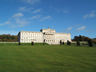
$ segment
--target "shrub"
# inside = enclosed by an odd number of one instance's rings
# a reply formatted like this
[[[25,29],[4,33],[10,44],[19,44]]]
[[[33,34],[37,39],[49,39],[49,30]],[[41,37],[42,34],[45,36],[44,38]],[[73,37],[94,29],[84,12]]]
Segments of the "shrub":
[[[60,39],[60,45],[62,45],[62,41]]]
[[[64,45],[64,41],[63,43],[60,39],[60,45]]]
[[[19,45],[21,45],[20,41],[18,44]]]
[[[90,47],[94,47],[93,46],[92,40],[88,40],[88,44]]]
[[[31,42],[31,45],[34,45],[34,42]]]
[[[62,45],[64,45],[64,42],[62,42]]]
[[[77,40],[77,46],[80,46],[80,42],[81,41]]]
[[[68,39],[67,41],[67,45],[71,45],[71,43]]]

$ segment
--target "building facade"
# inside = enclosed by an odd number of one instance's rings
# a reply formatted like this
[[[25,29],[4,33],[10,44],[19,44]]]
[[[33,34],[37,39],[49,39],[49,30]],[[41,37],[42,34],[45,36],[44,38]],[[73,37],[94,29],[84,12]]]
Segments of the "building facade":
[[[67,42],[67,40],[71,41],[71,34],[70,33],[66,34],[68,33],[56,33],[56,31],[52,29],[48,28],[49,29],[41,29],[40,32],[35,32],[23,31],[19,32],[18,36],[19,38],[19,42],[24,43],[29,43],[33,42],[38,43],[42,43],[55,44],[60,44],[60,41],[65,42]]]

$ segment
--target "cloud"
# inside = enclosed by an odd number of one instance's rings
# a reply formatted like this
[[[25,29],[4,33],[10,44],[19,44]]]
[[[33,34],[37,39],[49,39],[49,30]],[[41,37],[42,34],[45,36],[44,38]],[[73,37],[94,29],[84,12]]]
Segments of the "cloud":
[[[31,20],[32,19],[38,19],[42,16],[40,15],[35,15],[37,16],[32,16]]]
[[[82,17],[85,19],[89,17],[90,16],[87,14]]]
[[[10,20],[10,25],[13,27],[23,27],[27,25],[28,23],[29,25],[29,21],[23,17],[25,15],[22,13],[15,13]],[[22,9],[23,9],[23,8],[22,7]],[[21,17],[22,17],[22,18],[21,19]],[[7,21],[7,23],[8,23],[8,22]]]
[[[86,26],[82,26],[76,29],[79,31],[81,31],[86,29]]]
[[[96,17],[96,11],[91,11],[91,13],[89,14],[84,15],[83,18],[85,19],[89,18],[93,18]]]
[[[35,8],[29,7],[21,7],[20,6],[19,11],[28,12],[29,12]]]
[[[11,22],[9,20],[5,22],[0,24],[0,26],[2,26],[10,24]]]
[[[24,16],[23,13],[17,13],[12,16],[13,17],[20,17]]]
[[[28,7],[24,6],[26,7],[21,7],[19,8],[19,12],[15,13],[6,21],[0,24],[0,26],[4,26],[7,25],[7,26],[12,28],[16,27],[14,28],[27,26],[32,23],[33,23],[32,20],[34,20],[34,22],[38,21],[39,22],[51,19],[53,17],[49,16],[44,15],[44,16],[40,14],[37,14],[41,12],[41,9],[34,9],[30,7]],[[26,12],[22,12],[25,11],[26,11]],[[24,15],[27,14],[29,15]],[[29,12],[27,12],[27,11],[28,11]]]
[[[50,20],[52,17],[50,16],[44,16],[40,15],[37,15],[33,16],[29,19],[34,20],[36,20],[41,22],[42,21]]]
[[[5,24],[1,23],[0,26],[3,26]]]
[[[40,0],[21,0],[27,3],[32,5],[40,2]]]
[[[15,20],[15,24],[19,27],[23,27],[27,25],[28,23],[29,25],[29,21],[25,19],[16,18]]]
[[[66,14],[70,13],[70,11],[66,9],[57,8],[51,7],[53,10],[54,11],[58,13],[61,13]]]
[[[73,28],[74,27],[69,27],[68,26],[67,31],[71,31]]]
[[[10,24],[11,22],[10,21],[6,21],[5,24]]]
[[[48,20],[52,18],[51,16],[46,16],[42,18],[39,20],[42,21]]]
[[[40,12],[41,10],[42,9],[37,9],[32,12],[33,13],[35,14]]]
[[[21,11],[25,11],[26,9],[26,7],[20,7],[19,10]]]
[[[11,18],[10,20],[5,22],[1,24],[0,25],[1,26],[7,25],[8,26],[14,28],[19,27],[23,27],[29,24],[29,21],[23,18]]]
[[[10,27],[14,27],[12,28],[16,27],[14,28],[19,27],[23,27],[29,24],[31,22],[23,17],[21,16],[25,16],[21,13],[16,13],[11,16],[13,17],[9,17],[11,18],[7,21],[5,21],[5,22],[0,24],[0,26],[2,26],[6,25]]]

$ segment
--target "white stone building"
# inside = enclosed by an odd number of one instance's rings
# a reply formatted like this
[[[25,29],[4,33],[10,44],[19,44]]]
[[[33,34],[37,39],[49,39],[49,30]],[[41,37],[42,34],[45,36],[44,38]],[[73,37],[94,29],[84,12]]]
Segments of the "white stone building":
[[[71,34],[70,33],[66,34],[68,33],[56,33],[56,31],[52,29],[48,28],[49,29],[41,29],[40,32],[35,32],[27,31],[23,31],[19,32],[18,37],[19,35],[19,42],[24,43],[29,43],[33,42],[38,43],[42,43],[55,44],[60,44],[60,41],[65,42],[67,42],[67,40],[71,41]]]

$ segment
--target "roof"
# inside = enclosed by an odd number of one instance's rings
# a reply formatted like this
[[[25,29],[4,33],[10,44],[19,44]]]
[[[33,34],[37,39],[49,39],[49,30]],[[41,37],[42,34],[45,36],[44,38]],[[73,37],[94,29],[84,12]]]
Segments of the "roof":
[[[19,31],[22,32],[26,32],[37,33],[41,33],[43,32],[39,32],[27,31]]]

